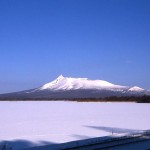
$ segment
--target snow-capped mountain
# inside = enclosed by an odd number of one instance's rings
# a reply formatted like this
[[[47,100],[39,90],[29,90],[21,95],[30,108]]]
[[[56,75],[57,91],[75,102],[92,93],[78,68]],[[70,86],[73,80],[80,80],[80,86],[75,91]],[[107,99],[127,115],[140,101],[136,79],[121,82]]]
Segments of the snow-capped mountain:
[[[137,86],[133,86],[135,87],[132,87],[128,90],[131,91],[140,92],[144,91],[144,89]]]
[[[79,78],[63,77],[61,74],[58,78],[51,82],[46,84],[39,88],[39,90],[70,90],[87,89],[98,89],[96,90],[105,89],[116,90],[118,89],[123,90],[121,89],[125,89],[128,87],[113,84],[103,80],[90,80],[87,78]]]
[[[65,99],[84,98],[99,98],[115,96],[120,96],[118,97],[125,96],[133,96],[150,95],[150,91],[148,91],[136,86],[132,87],[124,86],[120,85],[116,85],[112,83],[102,80],[91,80],[87,78],[79,78],[65,77],[61,75],[59,77],[52,81],[43,85],[41,87],[29,90],[18,92],[11,93],[5,94],[1,94],[0,97],[9,98],[23,98],[28,99],[33,98],[38,98],[43,99],[41,98],[56,99]]]

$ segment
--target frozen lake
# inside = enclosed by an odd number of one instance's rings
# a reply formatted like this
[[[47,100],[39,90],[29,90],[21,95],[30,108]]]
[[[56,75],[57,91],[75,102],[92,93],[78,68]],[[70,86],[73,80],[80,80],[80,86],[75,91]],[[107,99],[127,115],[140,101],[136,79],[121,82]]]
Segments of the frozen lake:
[[[42,102],[28,101],[30,102],[0,102],[0,143],[2,146],[2,141],[9,141],[13,148],[13,149],[17,149],[24,148],[36,145],[42,145],[52,143],[60,143],[82,139],[111,135],[112,134],[118,135],[135,132],[142,130],[150,129],[150,118],[149,120],[150,112],[150,104],[126,103],[99,103],[101,102],[94,103],[90,102],[86,103],[78,102],[72,102],[54,101],[50,102],[46,101]]]

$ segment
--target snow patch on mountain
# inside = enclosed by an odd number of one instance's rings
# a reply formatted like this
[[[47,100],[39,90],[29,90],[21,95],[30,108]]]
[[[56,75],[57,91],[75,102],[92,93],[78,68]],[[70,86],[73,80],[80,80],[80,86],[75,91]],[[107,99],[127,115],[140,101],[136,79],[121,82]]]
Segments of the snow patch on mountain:
[[[87,78],[77,78],[65,77],[61,75],[58,78],[51,82],[46,84],[39,88],[39,90],[69,90],[86,89],[99,89],[116,90],[120,90],[128,88],[125,86],[116,85],[106,81],[102,80],[90,80]]]
[[[144,91],[144,89],[137,86],[133,86],[135,87],[131,87],[128,91],[136,92],[140,92]]]

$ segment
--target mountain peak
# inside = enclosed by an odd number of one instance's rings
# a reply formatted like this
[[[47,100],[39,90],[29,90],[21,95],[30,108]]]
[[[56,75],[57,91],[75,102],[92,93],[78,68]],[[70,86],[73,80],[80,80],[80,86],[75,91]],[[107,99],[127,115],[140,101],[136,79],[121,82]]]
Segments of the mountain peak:
[[[69,90],[86,89],[109,89],[109,90],[126,88],[125,86],[121,86],[113,84],[109,82],[102,80],[90,80],[87,78],[77,78],[65,77],[62,75],[59,76],[54,80],[53,81],[46,84],[41,87],[40,86],[40,90]]]
[[[19,92],[18,91],[17,96],[29,97],[30,96],[34,98],[35,97],[57,99],[67,99],[72,98],[70,99],[77,98],[100,98],[114,96],[135,96],[146,95],[150,95],[150,91],[148,91],[136,86],[131,87],[118,85],[114,84],[104,80],[98,80],[100,79],[95,80],[91,80],[87,78],[79,78],[65,77],[62,75],[60,75],[54,80],[48,83],[47,83],[40,87],[35,89],[23,91],[24,92]]]
[[[58,76],[57,79],[60,80],[65,78],[62,74]]]
[[[144,89],[137,86],[133,86],[135,87],[132,87],[128,90],[131,91],[136,91],[134,92],[144,91]]]

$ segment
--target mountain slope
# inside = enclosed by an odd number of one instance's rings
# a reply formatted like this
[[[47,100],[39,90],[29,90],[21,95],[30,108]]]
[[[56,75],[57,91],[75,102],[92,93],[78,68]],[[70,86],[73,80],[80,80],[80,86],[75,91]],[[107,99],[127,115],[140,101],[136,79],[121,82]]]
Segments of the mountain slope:
[[[117,85],[111,83],[103,80],[90,80],[86,78],[79,78],[63,77],[61,74],[60,76],[51,82],[48,83],[38,88],[33,89],[24,91],[11,93],[5,94],[1,94],[0,96],[1,100],[3,98],[17,98],[21,99],[25,98],[26,99],[31,98],[35,98],[46,99],[44,98],[53,99],[65,99],[84,98],[100,98],[114,96],[120,96],[118,97],[125,96],[133,96],[150,95],[150,92],[141,88],[136,86],[132,87]]]
[[[73,78],[63,77],[61,74],[58,78],[51,82],[46,84],[39,88],[39,90],[47,90],[45,89],[50,90],[70,90],[87,89],[124,89],[128,87],[123,86],[115,85],[106,81],[102,80],[90,80],[86,78]]]

